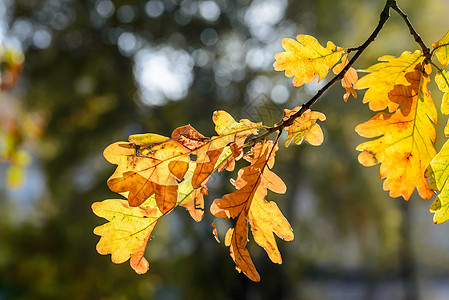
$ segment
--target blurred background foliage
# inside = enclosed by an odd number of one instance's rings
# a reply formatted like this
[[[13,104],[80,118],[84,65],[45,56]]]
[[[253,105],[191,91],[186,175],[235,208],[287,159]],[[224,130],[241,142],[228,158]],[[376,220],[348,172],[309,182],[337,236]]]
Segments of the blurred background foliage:
[[[136,275],[128,264],[114,265],[107,256],[96,254],[95,246],[99,238],[92,233],[93,228],[105,221],[94,216],[90,209],[91,203],[118,196],[107,189],[106,181],[115,168],[102,158],[102,150],[113,141],[126,140],[129,134],[150,132],[169,135],[174,128],[189,123],[205,135],[213,135],[212,111],[223,108],[237,118],[248,118],[271,125],[280,119],[283,108],[292,108],[306,101],[324,84],[315,82],[303,88],[293,88],[290,80],[272,68],[275,53],[282,51],[281,39],[303,33],[315,35],[322,44],[329,40],[342,47],[359,46],[376,26],[384,1],[318,0],[229,0],[1,0],[0,5],[0,57],[1,71],[0,123],[0,299],[402,299],[447,299],[449,292],[449,224],[433,225],[428,202],[414,196],[408,203],[401,199],[391,199],[382,189],[378,168],[364,168],[358,164],[355,148],[362,140],[354,131],[355,125],[368,119],[373,113],[357,99],[345,104],[342,99],[343,89],[336,84],[313,108],[326,114],[324,146],[303,145],[279,150],[274,170],[286,183],[289,191],[284,195],[269,194],[267,199],[276,201],[293,227],[296,236],[294,242],[280,242],[283,266],[271,264],[263,250],[251,243],[250,249],[262,278],[261,283],[253,283],[235,270],[227,248],[213,240],[210,224],[215,219],[207,211],[202,223],[194,223],[183,209],[179,208],[159,222],[147,249],[151,269],[147,275]],[[398,0],[428,45],[438,40],[449,28],[449,0]],[[402,51],[418,49],[399,16],[393,15],[378,38],[355,65],[361,69],[375,63],[377,57],[387,54],[399,56]],[[235,173],[214,175],[210,183],[208,202],[234,189],[228,181]],[[227,225],[219,220],[217,225],[221,238]],[[437,106],[441,95],[433,89]],[[446,138],[438,136],[437,149]]]

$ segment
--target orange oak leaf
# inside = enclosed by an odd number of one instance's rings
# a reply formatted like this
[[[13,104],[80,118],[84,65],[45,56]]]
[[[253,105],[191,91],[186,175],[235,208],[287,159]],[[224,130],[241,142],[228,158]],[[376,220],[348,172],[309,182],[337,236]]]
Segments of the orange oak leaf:
[[[343,98],[346,103],[348,99],[351,94],[354,98],[357,98],[357,94],[354,87],[358,81],[358,77],[357,72],[354,68],[350,67],[346,72],[342,80],[341,81],[342,87],[345,88],[346,92],[343,97]],[[342,62],[334,67],[332,71],[336,74],[339,74],[345,67],[348,63],[348,54],[345,54],[342,59]]]
[[[359,156],[359,162],[366,167],[381,163],[380,172],[381,178],[386,178],[383,185],[384,190],[390,190],[390,196],[395,197],[403,196],[407,201],[416,187],[420,196],[425,199],[429,199],[433,194],[424,175],[424,171],[436,153],[434,147],[436,132],[434,126],[437,122],[437,112],[428,90],[429,76],[431,69],[427,65],[424,72],[422,65],[418,64],[413,72],[405,73],[405,79],[409,85],[400,84],[395,86],[388,94],[390,100],[401,107],[393,114],[379,113],[367,122],[361,124],[356,127],[357,133],[363,137],[376,139],[359,145],[356,149],[362,151]]]
[[[432,45],[434,49],[434,52],[437,57],[437,58],[442,65],[446,66],[449,62],[449,30],[440,40]]]
[[[310,144],[315,146],[319,146],[323,143],[324,139],[323,133],[319,125],[316,123],[318,120],[323,121],[326,119],[325,115],[319,112],[309,110],[305,111],[301,116],[295,119],[292,125],[285,127],[288,132],[287,139],[286,137],[285,147],[289,146],[293,139],[295,144],[300,145],[304,139]],[[283,121],[287,120],[290,116],[299,111],[301,107],[299,106],[291,110],[284,108],[284,114]]]
[[[126,200],[113,199],[109,199],[101,202],[97,202],[92,205],[93,212],[98,216],[107,219],[109,222],[99,226],[94,229],[95,234],[101,236],[96,248],[99,253],[104,255],[111,254],[111,261],[118,264],[124,262],[130,259],[130,264],[137,274],[145,274],[149,268],[149,263],[144,257],[145,248],[152,232],[158,220],[163,214],[155,208],[144,205],[140,207],[131,207]]]
[[[275,58],[276,60],[273,65],[276,71],[285,71],[285,76],[290,77],[294,76],[293,81],[293,85],[297,87],[312,82],[318,75],[318,81],[321,81],[328,73],[331,68],[339,61],[342,56],[344,51],[343,48],[335,46],[332,42],[328,41],[326,48],[322,47],[314,37],[309,35],[298,35],[296,40],[288,38],[282,40],[282,45],[286,52],[276,53]]]
[[[405,76],[405,74],[414,71],[417,65],[423,62],[424,58],[418,50],[413,53],[407,52],[403,52],[400,57],[387,56],[383,56],[378,59],[381,62],[361,71],[369,73],[358,80],[355,89],[368,89],[365,93],[363,100],[363,103],[369,103],[369,108],[373,111],[378,111],[386,109],[388,107],[390,112],[394,112],[398,107],[400,105],[394,102],[389,99],[388,95],[395,85],[410,85]]]
[[[236,269],[241,271],[253,281],[260,281],[260,277],[253,263],[246,247],[248,239],[248,221],[251,227],[256,243],[263,247],[273,262],[282,263],[281,257],[275,241],[274,234],[288,241],[292,240],[294,236],[291,227],[274,202],[266,202],[267,189],[277,193],[285,193],[286,187],[282,180],[269,169],[273,167],[275,153],[279,148],[271,140],[263,143],[258,143],[243,157],[252,164],[238,171],[238,178],[233,182],[237,190],[232,193],[224,195],[223,198],[214,200],[210,210],[213,215],[220,218],[237,218],[235,227],[228,230],[225,240],[225,244],[230,247],[230,254],[236,264]]]
[[[263,127],[261,123],[254,123],[244,118],[237,123],[230,114],[224,111],[216,111],[213,115],[213,121],[215,124],[215,129],[218,135],[213,137],[201,147],[196,149],[195,153],[197,156],[196,162],[197,166],[193,175],[192,181],[192,185],[194,188],[198,188],[206,183],[210,176],[217,167],[222,170],[224,168],[233,170],[234,160],[239,158],[242,152],[241,149],[247,137],[252,134],[257,134],[259,129]],[[231,144],[230,149],[233,155],[228,157],[226,161],[220,163],[220,165],[216,166],[216,164],[223,151],[228,144]],[[225,164],[222,168],[221,164]]]
[[[155,194],[157,204],[162,213],[166,213],[175,207],[177,198],[178,182],[182,180],[188,169],[190,159],[188,155],[191,151],[183,145],[177,141],[172,139],[168,139],[158,143],[139,146],[133,143],[121,142],[117,142],[107,147],[104,151],[103,155],[110,163],[118,165],[113,175],[108,180],[108,185],[112,191],[124,194],[128,199],[130,206],[138,206],[148,199],[151,195]]]

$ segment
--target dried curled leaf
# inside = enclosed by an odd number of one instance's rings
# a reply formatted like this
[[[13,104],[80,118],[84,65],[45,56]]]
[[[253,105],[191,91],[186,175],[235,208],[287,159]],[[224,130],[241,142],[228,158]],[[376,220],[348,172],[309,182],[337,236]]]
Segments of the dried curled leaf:
[[[293,139],[296,145],[300,145],[304,139],[310,144],[315,146],[319,146],[323,143],[324,139],[323,133],[319,125],[316,123],[318,120],[323,121],[326,119],[325,115],[319,112],[307,110],[299,117],[295,119],[292,125],[285,127],[285,128],[288,133],[285,144],[285,147],[288,147]],[[283,121],[287,120],[292,115],[299,111],[301,109],[300,105],[292,110],[284,109],[284,114]]]
[[[432,45],[434,49],[434,52],[437,57],[437,58],[442,65],[445,66],[449,63],[449,30],[440,40]]]
[[[111,254],[111,261],[118,264],[124,262],[131,258],[130,263],[131,267],[139,274],[145,274],[149,268],[149,262],[143,257],[146,246],[152,232],[158,220],[163,215],[160,211],[153,207],[144,205],[140,207],[130,207],[126,200],[112,199],[97,202],[92,205],[93,212],[98,216],[106,219],[110,222],[99,226],[94,229],[95,234],[101,236],[96,248],[99,253],[104,255]]]
[[[405,77],[405,74],[414,71],[417,65],[423,62],[424,58],[418,50],[413,53],[407,52],[403,52],[400,57],[386,56],[382,56],[377,60],[382,61],[361,72],[368,72],[370,73],[359,79],[356,85],[356,89],[368,89],[365,93],[363,100],[363,103],[369,103],[369,108],[373,111],[378,111],[383,110],[388,107],[390,112],[394,112],[398,108],[399,104],[390,100],[388,95],[395,85],[409,85],[409,83]]]
[[[439,224],[444,222],[449,219],[449,187],[448,183],[449,175],[449,141],[446,141],[439,153],[435,156],[426,170],[425,175],[427,177],[429,177],[429,185],[432,190],[440,192],[430,207],[430,211],[435,214],[433,219],[435,224]]]
[[[293,85],[297,87],[312,82],[318,75],[318,81],[321,81],[328,73],[331,68],[339,61],[342,56],[344,51],[343,48],[338,47],[329,41],[326,46],[326,48],[322,47],[314,37],[309,35],[298,35],[296,40],[288,38],[282,40],[282,45],[286,52],[278,53],[274,56],[276,60],[273,65],[276,71],[285,71],[285,76],[290,77],[294,76],[293,81]]]
[[[354,98],[357,98],[357,94],[354,87],[357,83],[358,79],[357,71],[354,68],[350,67],[346,72],[342,80],[341,81],[342,86],[346,91],[346,92],[343,97],[343,98],[346,103],[348,99],[351,94]],[[342,62],[334,67],[332,71],[336,74],[339,74],[346,66],[348,63],[348,54],[345,54],[342,59]]]
[[[433,124],[437,124],[437,113],[428,89],[430,66],[423,73],[421,64],[415,66],[414,72],[410,72],[405,75],[408,85],[395,85],[388,96],[391,101],[402,107],[393,114],[379,113],[368,121],[356,127],[357,133],[363,137],[376,139],[359,145],[356,149],[362,151],[359,157],[359,162],[366,167],[381,163],[380,172],[382,178],[386,178],[383,185],[385,190],[390,190],[390,196],[395,197],[403,196],[407,201],[416,187],[421,197],[428,200],[433,194],[424,175],[424,171],[436,153],[434,147],[436,132]]]
[[[277,193],[285,193],[286,189],[285,185],[279,177],[269,170],[274,165],[274,155],[278,148],[271,140],[267,142],[256,144],[244,158],[249,161],[252,165],[242,168],[239,172],[234,184],[237,190],[233,193],[224,195],[221,199],[215,199],[211,207],[211,213],[220,218],[237,218],[236,225],[226,233],[225,244],[230,247],[231,256],[235,262],[237,270],[241,271],[253,281],[261,281],[246,247],[248,238],[248,221],[251,227],[256,243],[263,247],[273,262],[282,263],[281,257],[274,238],[274,233],[285,240],[289,241],[293,239],[293,233],[291,227],[274,202],[266,202],[267,189]]]

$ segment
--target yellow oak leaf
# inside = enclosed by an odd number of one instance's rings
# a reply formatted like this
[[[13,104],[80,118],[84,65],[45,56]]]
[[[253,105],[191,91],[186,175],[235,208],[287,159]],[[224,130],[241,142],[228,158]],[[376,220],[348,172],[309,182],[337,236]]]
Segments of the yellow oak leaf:
[[[432,45],[434,49],[434,52],[437,57],[437,58],[442,65],[446,66],[449,62],[449,30],[440,40]]]
[[[145,248],[152,232],[158,220],[163,214],[155,208],[144,205],[140,207],[131,207],[126,200],[113,199],[109,199],[101,202],[97,202],[92,205],[93,212],[98,216],[107,219],[109,222],[99,226],[94,229],[95,234],[101,236],[96,248],[99,253],[104,255],[111,254],[111,261],[118,264],[124,262],[130,259],[130,264],[137,274],[145,274],[149,268],[149,263],[144,257]]]
[[[439,153],[433,158],[425,172],[425,176],[429,178],[429,185],[432,190],[438,191],[438,195],[430,207],[430,211],[435,214],[433,219],[435,224],[439,224],[444,222],[449,219],[449,186],[448,182],[449,176],[449,141],[446,141]]]
[[[282,40],[282,45],[286,52],[276,53],[275,58],[276,60],[273,65],[276,71],[285,71],[285,76],[290,77],[294,76],[293,81],[293,85],[297,87],[312,82],[318,75],[318,81],[321,81],[328,73],[331,68],[339,61],[342,56],[344,51],[343,48],[338,47],[328,40],[326,48],[322,47],[314,37],[309,35],[298,35],[296,40],[288,38]]]
[[[425,199],[429,199],[433,193],[430,189],[427,180],[424,176],[424,171],[436,153],[434,147],[436,132],[434,126],[437,122],[437,113],[428,88],[430,70],[430,66],[426,66],[425,72],[419,63],[413,72],[405,73],[405,79],[409,85],[395,85],[388,95],[389,100],[401,106],[394,114],[380,113],[368,121],[357,126],[355,131],[364,138],[378,138],[360,145],[355,149],[362,151],[359,157],[359,162],[365,166],[371,166],[380,163],[380,172],[381,178],[386,178],[383,185],[384,190],[389,190],[392,197],[403,196],[407,201],[416,187],[420,196]]]
[[[182,180],[188,169],[190,159],[188,155],[191,151],[176,140],[168,139],[160,143],[138,146],[132,143],[122,142],[117,142],[107,147],[102,154],[110,163],[118,165],[113,175],[108,180],[108,185],[112,191],[121,193],[127,197],[129,202],[130,206],[138,206],[148,199],[151,195],[155,194],[157,204],[162,213],[166,213],[175,207],[177,198],[178,182]]]
[[[363,99],[363,103],[369,103],[369,108],[373,111],[379,111],[388,108],[390,112],[394,112],[398,107],[400,105],[394,102],[389,99],[388,95],[395,85],[409,85],[409,82],[405,79],[405,74],[414,71],[416,66],[417,65],[423,62],[424,58],[418,50],[413,53],[407,52],[403,52],[400,57],[387,56],[383,56],[378,59],[381,62],[361,71],[369,73],[358,80],[355,88],[360,90],[368,88]]]
[[[252,164],[238,171],[238,178],[233,182],[237,190],[232,193],[224,195],[221,199],[214,200],[210,210],[213,215],[220,218],[237,218],[236,225],[227,232],[225,240],[225,245],[229,246],[231,256],[235,262],[237,270],[241,271],[253,281],[260,281],[260,277],[253,263],[246,247],[248,239],[248,221],[251,227],[256,243],[263,247],[272,261],[276,263],[282,263],[281,257],[275,241],[274,234],[288,241],[292,240],[294,236],[291,227],[274,202],[267,202],[265,199],[268,189],[277,193],[285,193],[286,187],[282,180],[268,168],[273,168],[275,152],[279,149],[271,140],[263,143],[258,143],[243,157]]]
[[[299,117],[295,119],[292,125],[285,127],[288,133],[285,144],[285,148],[289,146],[293,139],[295,144],[300,145],[304,139],[310,144],[315,146],[319,146],[323,143],[324,139],[323,133],[319,125],[316,123],[318,120],[323,121],[326,119],[325,115],[319,112],[307,110]],[[284,109],[284,114],[283,121],[287,120],[290,116],[299,111],[301,109],[300,105],[292,110]]]
[[[357,71],[354,68],[350,67],[346,72],[342,80],[341,81],[342,86],[346,91],[346,92],[343,97],[343,98],[346,103],[348,99],[351,94],[354,98],[357,98],[357,94],[354,87],[357,83],[358,79]],[[342,59],[342,62],[334,67],[332,71],[336,74],[339,74],[346,66],[348,63],[348,54],[345,54]]]

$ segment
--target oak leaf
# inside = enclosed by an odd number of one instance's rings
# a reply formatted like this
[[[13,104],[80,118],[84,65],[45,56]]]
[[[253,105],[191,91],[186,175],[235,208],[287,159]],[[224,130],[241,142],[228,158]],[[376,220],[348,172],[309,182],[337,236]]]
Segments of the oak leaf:
[[[318,81],[321,81],[328,73],[331,68],[339,61],[342,56],[344,51],[343,48],[338,47],[328,40],[326,48],[322,47],[314,37],[309,35],[298,35],[296,40],[288,38],[282,40],[282,45],[286,52],[276,53],[275,58],[276,60],[273,65],[276,71],[285,71],[285,76],[290,77],[294,76],[293,81],[293,85],[297,87],[312,82],[318,75]]]
[[[369,108],[374,111],[378,111],[386,109],[388,107],[390,112],[394,112],[400,105],[390,100],[388,95],[395,85],[410,85],[405,76],[405,74],[414,71],[417,65],[423,62],[424,58],[418,50],[413,53],[407,52],[403,52],[400,57],[387,56],[383,56],[378,59],[381,62],[361,71],[369,73],[358,80],[355,89],[368,89],[365,93],[363,100],[363,103],[369,103]]]
[[[434,52],[437,57],[437,58],[442,65],[446,66],[449,62],[449,30],[440,40],[432,45],[434,49]]]
[[[251,227],[256,243],[263,247],[272,261],[276,263],[282,263],[281,257],[275,241],[274,234],[288,241],[292,240],[294,236],[291,227],[274,202],[266,202],[267,189],[277,193],[285,193],[286,187],[282,180],[269,169],[273,167],[275,153],[279,148],[271,140],[263,143],[258,143],[243,157],[252,164],[238,171],[238,178],[233,182],[237,190],[232,193],[224,195],[221,199],[214,200],[210,210],[213,215],[220,218],[237,218],[235,227],[228,230],[225,240],[225,244],[230,247],[231,256],[236,264],[236,269],[241,271],[253,281],[260,281],[259,275],[246,248],[248,237],[248,221]]]
[[[131,207],[126,200],[113,199],[109,199],[101,202],[97,202],[92,205],[93,212],[98,216],[106,219],[110,222],[99,226],[94,229],[95,234],[101,236],[96,248],[99,253],[104,255],[111,254],[111,261],[118,264],[124,262],[131,258],[130,263],[131,267],[139,274],[145,274],[149,268],[149,262],[143,257],[147,243],[154,228],[158,220],[163,214],[156,208],[144,205],[137,207]]]
[[[167,139],[158,143],[139,146],[133,143],[121,142],[117,142],[109,146],[104,150],[103,155],[110,163],[118,165],[113,175],[108,180],[108,185],[112,191],[125,194],[128,199],[130,206],[139,206],[152,195],[155,194],[157,204],[162,213],[166,213],[175,207],[177,198],[178,182],[182,180],[188,169],[190,159],[188,155],[191,151],[176,140],[171,139]]]
[[[357,126],[355,131],[364,138],[378,138],[360,145],[355,149],[362,151],[359,156],[359,162],[365,166],[371,166],[380,163],[380,172],[381,178],[386,178],[383,185],[384,190],[390,190],[390,196],[395,197],[403,196],[407,201],[416,187],[420,196],[425,199],[429,199],[433,194],[424,175],[424,171],[436,153],[434,147],[436,136],[434,125],[437,121],[437,113],[428,89],[430,66],[426,66],[426,71],[422,70],[422,64],[418,64],[413,72],[405,73],[405,79],[410,85],[396,84],[388,95],[391,101],[402,107],[393,114],[379,113],[368,121]]]
[[[293,139],[295,144],[300,145],[304,139],[310,144],[315,146],[319,146],[323,143],[324,139],[323,133],[319,125],[316,123],[318,120],[323,121],[326,119],[325,115],[319,112],[309,110],[305,111],[301,116],[295,119],[292,125],[284,127],[288,133],[285,144],[285,148],[289,146]],[[284,114],[283,121],[289,120],[290,116],[297,112],[302,108],[299,106],[291,110],[284,108]]]
[[[449,175],[449,141],[446,141],[439,153],[433,158],[425,172],[425,176],[429,178],[429,185],[432,190],[440,192],[430,207],[430,211],[435,214],[433,219],[435,224],[439,224],[444,222],[449,219],[449,187],[448,183]]]

